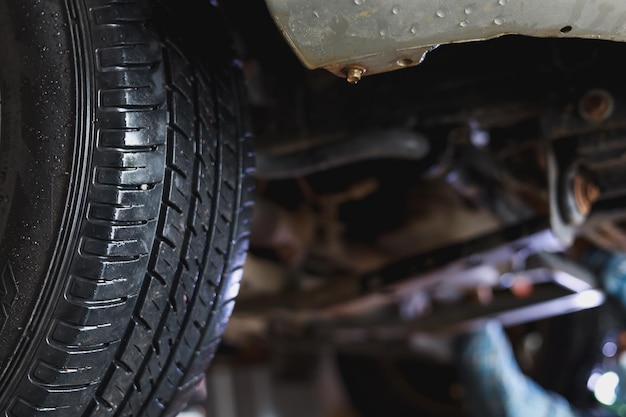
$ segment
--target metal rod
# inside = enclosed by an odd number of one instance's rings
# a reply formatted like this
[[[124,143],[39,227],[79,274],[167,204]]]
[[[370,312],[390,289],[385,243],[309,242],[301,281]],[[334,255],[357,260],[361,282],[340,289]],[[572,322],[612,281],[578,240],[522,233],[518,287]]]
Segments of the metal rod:
[[[414,160],[421,160],[427,155],[430,149],[428,140],[420,134],[412,130],[406,129],[389,129],[362,134],[316,147],[287,154],[274,154],[258,150],[256,161],[256,175],[260,178],[268,180],[274,180],[294,178],[321,172],[347,165],[369,160],[391,159]]]

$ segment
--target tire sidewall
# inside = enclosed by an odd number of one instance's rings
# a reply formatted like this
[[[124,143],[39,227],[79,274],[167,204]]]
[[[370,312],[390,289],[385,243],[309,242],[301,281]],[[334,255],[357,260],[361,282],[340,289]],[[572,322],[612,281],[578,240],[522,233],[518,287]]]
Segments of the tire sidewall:
[[[0,2],[0,97],[2,101],[0,111],[0,366],[0,393],[9,376],[10,362],[18,349],[23,349],[37,304],[46,298],[42,291],[54,254],[69,187],[76,119],[74,66],[70,28],[67,10],[63,1],[40,2],[30,1]]]

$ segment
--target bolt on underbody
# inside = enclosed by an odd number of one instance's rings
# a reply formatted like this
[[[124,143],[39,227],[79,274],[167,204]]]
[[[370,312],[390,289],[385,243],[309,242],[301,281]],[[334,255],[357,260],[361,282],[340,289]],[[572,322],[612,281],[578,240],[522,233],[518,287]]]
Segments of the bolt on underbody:
[[[362,67],[358,66],[350,66],[345,69],[344,72],[345,73],[347,82],[351,84],[357,84],[362,78],[366,71],[366,69]]]

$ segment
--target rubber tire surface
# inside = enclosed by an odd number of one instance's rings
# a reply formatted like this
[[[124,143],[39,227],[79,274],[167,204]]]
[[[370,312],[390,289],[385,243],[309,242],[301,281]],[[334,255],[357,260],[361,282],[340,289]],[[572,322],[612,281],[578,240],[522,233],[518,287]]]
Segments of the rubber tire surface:
[[[231,312],[245,256],[251,210],[252,156],[238,68],[216,10],[208,1],[154,2],[146,0],[0,0],[0,237],[0,411],[7,416],[158,416],[175,414],[190,390],[201,380]]]

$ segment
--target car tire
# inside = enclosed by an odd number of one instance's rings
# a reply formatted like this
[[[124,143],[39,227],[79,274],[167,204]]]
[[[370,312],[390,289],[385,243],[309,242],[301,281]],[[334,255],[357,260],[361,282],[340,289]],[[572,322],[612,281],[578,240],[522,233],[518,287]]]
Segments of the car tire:
[[[0,413],[7,416],[159,416],[175,414],[202,377],[232,310],[244,262],[250,221],[253,161],[239,65],[232,51],[217,9],[208,1],[88,0],[0,0],[0,251]]]

